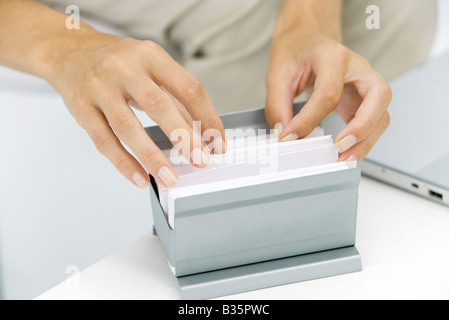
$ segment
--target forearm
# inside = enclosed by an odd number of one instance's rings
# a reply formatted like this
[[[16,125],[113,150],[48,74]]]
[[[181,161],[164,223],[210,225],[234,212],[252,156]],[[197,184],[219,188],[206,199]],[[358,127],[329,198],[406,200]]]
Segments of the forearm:
[[[276,36],[288,30],[293,27],[305,28],[314,28],[320,30],[329,36],[341,42],[341,14],[342,0],[284,0],[283,4],[276,27],[275,36]]]
[[[53,71],[53,67],[58,60],[63,58],[64,52],[74,46],[77,38],[96,31],[87,25],[82,23],[80,29],[70,29],[66,28],[66,15],[43,5],[31,1],[23,0],[0,0],[0,64],[25,72],[30,73],[43,78],[49,80]]]

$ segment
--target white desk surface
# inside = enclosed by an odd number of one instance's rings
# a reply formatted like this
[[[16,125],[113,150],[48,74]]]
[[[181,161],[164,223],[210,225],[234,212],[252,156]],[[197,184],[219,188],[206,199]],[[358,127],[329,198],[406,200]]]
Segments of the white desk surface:
[[[223,297],[227,299],[449,299],[449,208],[364,177],[363,176],[360,187],[356,245],[362,257],[363,271],[344,275],[269,288]],[[107,257],[38,297],[38,299],[181,299],[176,279],[170,272],[164,254],[156,236],[148,235]]]

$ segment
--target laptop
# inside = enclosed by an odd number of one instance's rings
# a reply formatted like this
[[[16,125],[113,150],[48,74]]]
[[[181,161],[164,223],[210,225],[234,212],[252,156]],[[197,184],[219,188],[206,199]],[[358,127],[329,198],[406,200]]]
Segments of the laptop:
[[[368,155],[359,165],[364,175],[449,206],[449,52],[424,63],[411,70],[392,81],[390,85],[393,91],[393,99],[389,109],[391,120],[390,126]],[[338,116],[333,114],[323,121],[322,125],[326,133],[331,133],[335,136],[345,125]]]

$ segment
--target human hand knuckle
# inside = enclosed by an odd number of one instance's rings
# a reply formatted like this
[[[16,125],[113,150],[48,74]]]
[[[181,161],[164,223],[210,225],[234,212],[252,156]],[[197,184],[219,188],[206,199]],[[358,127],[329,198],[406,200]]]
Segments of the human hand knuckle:
[[[183,90],[188,99],[194,100],[203,98],[207,93],[205,88],[198,80],[194,79],[189,79],[184,85],[184,86]]]
[[[384,105],[385,109],[387,108],[392,99],[392,91],[389,85],[379,76],[378,76],[373,83],[371,89],[373,92],[377,97],[379,101],[380,102]]]
[[[141,161],[147,168],[151,166],[155,161],[157,154],[156,150],[152,149],[148,149],[144,151],[140,158]]]
[[[100,61],[99,65],[101,69],[106,70],[116,70],[122,68],[124,68],[126,64],[126,60],[122,55],[122,54],[116,51],[107,51],[100,55]]]
[[[391,102],[393,93],[391,87],[384,81],[382,81],[382,82],[379,89],[381,94],[382,94],[386,101]]]
[[[367,134],[363,134],[368,131],[369,131],[369,128],[371,128],[373,123],[372,117],[366,117],[366,118],[357,122],[354,127],[354,131],[357,135],[358,136],[364,136]]]
[[[85,87],[87,92],[91,95],[93,95],[100,90],[104,90],[103,89],[104,82],[101,75],[103,73],[97,69],[98,70],[93,70],[90,72],[86,74],[85,81]]]
[[[339,104],[341,97],[342,93],[341,89],[337,86],[331,86],[325,90],[322,94],[322,98],[325,104],[329,106],[333,106],[335,107]]]
[[[68,103],[67,104],[68,108],[73,116],[83,129],[85,128],[88,123],[89,125],[90,115],[89,109],[91,108],[89,104],[84,102],[80,100],[76,101],[75,101]]]
[[[153,41],[149,40],[142,40],[140,43],[142,47],[146,50],[152,52],[159,51],[163,48],[160,45]]]
[[[118,171],[121,172],[127,167],[128,161],[126,158],[120,158],[113,160],[113,164]]]
[[[306,129],[306,132],[312,132],[312,131],[315,127],[315,126],[312,121],[309,117],[301,117],[300,119],[304,128]]]
[[[165,110],[165,109],[170,102],[168,97],[161,93],[151,91],[147,91],[143,93],[143,105],[144,105],[147,112],[154,116],[159,114]]]
[[[103,134],[96,134],[92,139],[95,145],[98,152],[104,155],[106,155],[109,148],[108,148],[110,140],[108,136]]]
[[[358,64],[359,65],[366,69],[372,69],[371,66],[371,65],[367,58],[360,54],[353,52],[351,55],[353,58]]]
[[[216,129],[223,129],[223,125],[219,117],[211,117],[204,121],[204,128],[205,130],[213,128]]]
[[[131,130],[134,125],[134,121],[129,117],[125,117],[118,115],[113,117],[112,125],[113,129],[117,131],[117,132],[124,133],[131,131]]]
[[[361,143],[357,151],[359,155],[358,156],[359,161],[363,159],[370,151],[373,148],[374,144],[370,143]]]
[[[346,57],[349,53],[349,51],[347,47],[342,44],[338,42],[333,42],[330,44],[330,48],[329,48],[334,56],[341,57]]]

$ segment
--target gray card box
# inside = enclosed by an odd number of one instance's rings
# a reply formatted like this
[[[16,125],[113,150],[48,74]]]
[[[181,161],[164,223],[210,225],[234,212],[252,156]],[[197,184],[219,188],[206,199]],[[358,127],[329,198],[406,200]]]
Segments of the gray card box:
[[[150,193],[155,231],[179,282],[184,298],[206,298],[292,282],[301,281],[361,270],[361,261],[355,245],[358,187],[360,179],[360,168],[345,170],[243,187],[187,197],[175,200],[174,230],[170,227],[158,199],[158,192],[153,178]],[[263,108],[221,116],[225,128],[260,129],[270,129],[265,119]],[[167,149],[173,146],[158,127],[150,127],[147,132],[161,149]],[[295,105],[296,113],[303,105]]]

